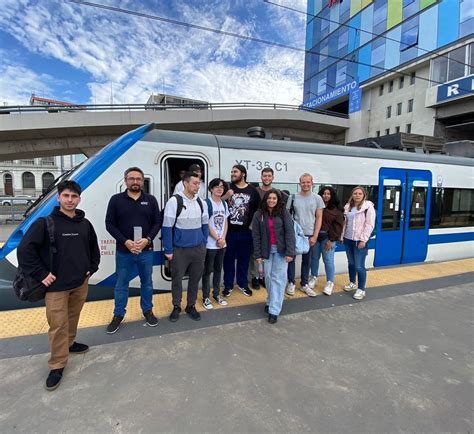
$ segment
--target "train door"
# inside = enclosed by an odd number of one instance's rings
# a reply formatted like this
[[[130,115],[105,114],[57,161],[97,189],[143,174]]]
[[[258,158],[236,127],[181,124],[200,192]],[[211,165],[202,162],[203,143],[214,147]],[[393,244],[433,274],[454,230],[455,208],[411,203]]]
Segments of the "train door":
[[[209,173],[210,165],[208,161],[203,155],[195,154],[178,155],[173,153],[163,155],[159,163],[160,167],[162,192],[161,197],[160,209],[164,209],[167,201],[172,196],[177,185],[181,180],[181,176],[185,173],[192,164],[197,164],[201,167],[203,176],[202,180],[204,187],[208,185],[209,180],[216,175]],[[171,280],[170,265],[168,260],[163,256],[161,263],[161,274],[164,280]],[[164,250],[163,242],[161,238],[161,251]]]
[[[405,263],[421,262],[425,260],[427,255],[432,176],[430,171],[381,168],[379,174],[379,183],[378,216],[376,226],[376,244],[374,266],[381,266]]]

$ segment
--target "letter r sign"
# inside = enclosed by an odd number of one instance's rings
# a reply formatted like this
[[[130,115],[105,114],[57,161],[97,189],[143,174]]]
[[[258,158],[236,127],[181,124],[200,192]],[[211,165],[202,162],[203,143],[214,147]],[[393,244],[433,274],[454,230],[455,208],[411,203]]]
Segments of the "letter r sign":
[[[447,87],[447,97],[454,96],[459,94],[459,84],[452,84]]]

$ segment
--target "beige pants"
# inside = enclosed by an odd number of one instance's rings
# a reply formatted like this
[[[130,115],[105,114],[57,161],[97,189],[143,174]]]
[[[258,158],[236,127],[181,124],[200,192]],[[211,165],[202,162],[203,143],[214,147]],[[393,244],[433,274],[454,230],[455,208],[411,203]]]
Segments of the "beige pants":
[[[48,364],[50,369],[58,369],[63,368],[67,364],[69,353],[69,348],[75,340],[80,314],[88,293],[88,279],[86,279],[81,286],[67,291],[55,292],[46,292],[45,300],[46,306],[46,314],[49,327],[48,335],[51,354]]]

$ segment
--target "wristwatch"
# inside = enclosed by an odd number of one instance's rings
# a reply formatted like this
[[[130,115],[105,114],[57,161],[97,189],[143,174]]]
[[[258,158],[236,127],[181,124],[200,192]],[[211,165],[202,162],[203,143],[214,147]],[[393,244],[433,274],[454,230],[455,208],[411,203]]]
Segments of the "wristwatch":
[[[152,239],[150,237],[146,237],[146,238],[148,241],[148,245],[151,245],[152,243]]]

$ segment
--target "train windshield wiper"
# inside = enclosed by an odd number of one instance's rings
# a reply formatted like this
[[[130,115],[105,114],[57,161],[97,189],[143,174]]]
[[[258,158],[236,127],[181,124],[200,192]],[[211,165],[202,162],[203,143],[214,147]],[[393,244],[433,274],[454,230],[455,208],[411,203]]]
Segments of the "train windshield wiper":
[[[29,211],[35,208],[52,190],[56,187],[58,183],[73,172],[83,164],[85,162],[81,162],[81,163],[77,165],[69,170],[65,172],[56,178],[40,196],[26,209],[23,215],[26,218],[28,215]]]

